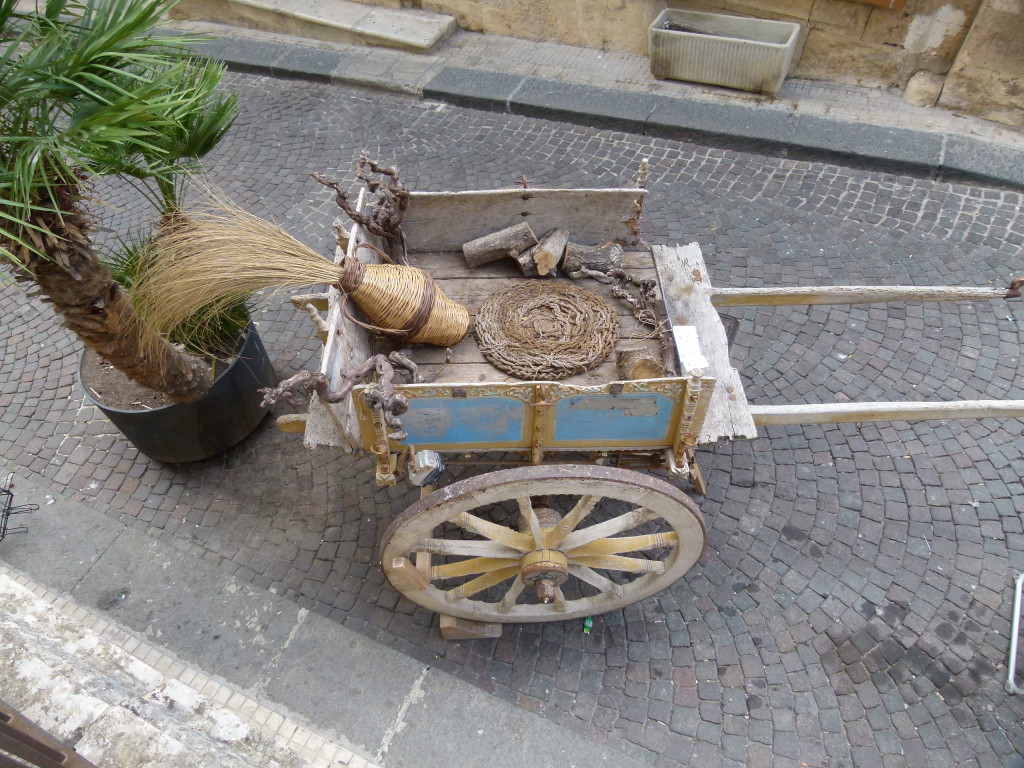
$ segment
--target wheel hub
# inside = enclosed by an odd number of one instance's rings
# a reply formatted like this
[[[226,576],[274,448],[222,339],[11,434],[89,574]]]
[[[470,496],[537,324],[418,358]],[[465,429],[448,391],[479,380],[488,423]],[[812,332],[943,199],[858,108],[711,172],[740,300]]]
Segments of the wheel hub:
[[[549,603],[556,598],[556,589],[566,582],[569,574],[567,557],[560,551],[556,549],[541,548],[528,553],[520,560],[520,577],[525,585],[534,589],[538,598],[543,603]],[[532,499],[535,505],[533,512],[541,528],[546,532],[556,527],[562,518],[561,514],[547,506],[547,496],[539,496]],[[521,532],[529,532],[529,526],[525,520],[521,519]]]
[[[550,603],[555,598],[555,589],[566,582],[569,574],[567,558],[561,551],[549,549],[539,549],[526,554],[520,561],[520,577],[526,586],[534,588],[539,599],[544,603]]]

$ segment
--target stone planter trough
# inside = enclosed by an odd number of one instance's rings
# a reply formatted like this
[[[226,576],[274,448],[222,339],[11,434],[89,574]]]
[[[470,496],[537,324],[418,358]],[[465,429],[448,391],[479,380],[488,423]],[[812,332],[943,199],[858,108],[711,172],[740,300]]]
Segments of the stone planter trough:
[[[657,78],[691,81],[775,95],[788,73],[800,31],[800,24],[693,11],[666,9],[658,15],[649,30],[649,52],[651,72]]]

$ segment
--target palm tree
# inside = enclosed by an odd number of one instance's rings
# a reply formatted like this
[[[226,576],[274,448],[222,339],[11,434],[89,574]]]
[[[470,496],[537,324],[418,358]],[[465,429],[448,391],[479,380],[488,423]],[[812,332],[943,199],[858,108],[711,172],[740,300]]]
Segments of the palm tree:
[[[135,183],[152,198],[165,220],[177,210],[176,181],[225,135],[236,111],[236,99],[214,92],[225,70],[221,64],[189,58],[188,39],[154,33],[171,0],[40,0],[35,14],[16,11],[17,0],[0,0],[0,257],[18,281],[34,283],[82,342],[131,378],[182,403],[200,397],[211,384],[207,364],[155,334],[135,310],[125,290],[115,281],[92,242],[93,220],[86,207],[84,189],[98,176],[117,175]]]

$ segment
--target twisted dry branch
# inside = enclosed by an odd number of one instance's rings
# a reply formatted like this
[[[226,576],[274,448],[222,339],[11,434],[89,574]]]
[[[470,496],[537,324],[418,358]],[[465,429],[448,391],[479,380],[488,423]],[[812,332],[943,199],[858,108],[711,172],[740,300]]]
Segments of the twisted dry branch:
[[[613,281],[611,291],[614,296],[623,300],[632,307],[634,315],[641,324],[653,327],[657,327],[657,318],[654,306],[654,293],[657,283],[654,279],[638,277],[621,269],[612,269],[607,272],[607,276]],[[627,288],[630,284],[638,289],[636,295]]]
[[[413,382],[420,381],[418,366],[407,357],[396,351],[387,355],[376,355],[342,376],[342,385],[337,391],[331,391],[328,377],[321,373],[304,370],[282,382],[277,387],[258,390],[264,396],[261,406],[268,407],[282,400],[295,408],[307,403],[314,391],[324,403],[339,403],[349,396],[353,388],[375,373],[377,380],[367,386],[363,393],[364,402],[371,411],[380,411],[389,431],[389,440],[403,441],[407,436],[398,417],[408,410],[408,401],[402,394],[395,392],[394,383],[397,368],[406,372]]]
[[[317,172],[310,174],[316,181],[334,191],[336,204],[354,221],[363,226],[370,232],[384,239],[388,245],[393,262],[408,266],[404,235],[401,228],[409,203],[409,192],[400,181],[398,167],[381,165],[370,159],[364,150],[355,169],[356,176],[365,183],[369,192],[377,197],[376,202],[371,206],[369,214],[356,211],[348,199],[348,192],[337,183]]]

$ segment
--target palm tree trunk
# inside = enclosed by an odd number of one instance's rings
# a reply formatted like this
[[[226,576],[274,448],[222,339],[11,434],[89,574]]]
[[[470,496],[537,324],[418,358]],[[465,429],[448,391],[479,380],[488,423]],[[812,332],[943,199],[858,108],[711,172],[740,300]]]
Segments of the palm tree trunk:
[[[44,249],[49,259],[22,252],[24,270],[17,279],[35,282],[45,300],[51,302],[63,318],[64,325],[77,335],[85,344],[134,381],[165,394],[176,402],[192,401],[203,395],[211,385],[209,366],[200,359],[157,337],[135,310],[125,292],[113,279],[109,270],[97,257],[89,237],[90,226],[86,217],[78,210],[65,211],[62,216],[44,214],[33,222],[45,227],[54,237],[44,236]]]

